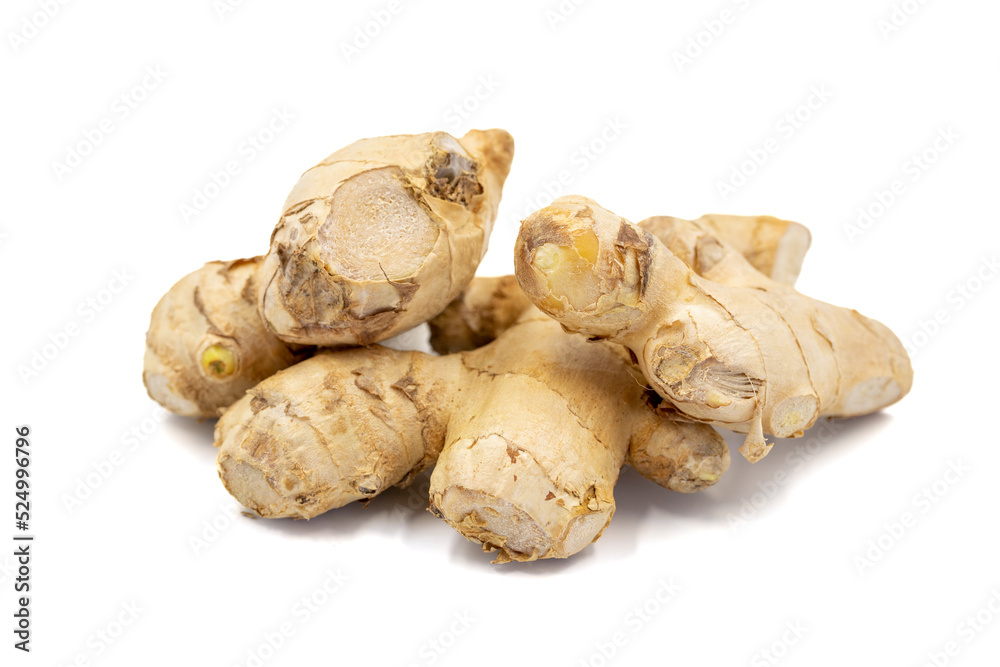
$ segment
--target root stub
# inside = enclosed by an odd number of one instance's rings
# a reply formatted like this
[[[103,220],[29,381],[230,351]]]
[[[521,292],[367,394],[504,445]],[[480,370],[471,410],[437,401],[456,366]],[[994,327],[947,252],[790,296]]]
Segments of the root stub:
[[[331,155],[304,174],[292,189],[271,239],[271,248],[265,260],[258,306],[261,317],[279,338],[289,343],[332,347],[380,342],[414,327],[439,314],[469,283],[485,251],[513,153],[511,136],[502,130],[472,131],[459,140],[443,132],[375,138],[359,141]]]
[[[679,412],[694,420],[749,434],[741,452],[753,462],[770,450],[764,436],[798,437],[821,416],[854,416],[878,411],[904,396],[912,384],[912,367],[900,340],[885,326],[854,311],[809,299],[791,286],[809,242],[808,232],[795,224],[771,218],[738,218],[716,215],[693,221],[666,217],[646,219],[644,230],[583,197],[568,195],[523,221],[514,261],[519,281],[530,299],[570,331],[606,338],[629,348],[650,385]],[[562,261],[577,249],[574,240],[589,228],[600,246],[583,260]],[[733,236],[736,246],[729,245],[721,235]],[[588,268],[585,281],[580,279],[582,264]]]
[[[610,520],[613,507],[602,512],[582,514],[570,519],[563,534],[553,535],[537,520],[527,512],[508,501],[482,491],[450,485],[432,499],[432,511],[467,538],[482,544],[485,551],[500,551],[494,562],[531,561],[543,558],[565,558],[576,553],[597,539]]]

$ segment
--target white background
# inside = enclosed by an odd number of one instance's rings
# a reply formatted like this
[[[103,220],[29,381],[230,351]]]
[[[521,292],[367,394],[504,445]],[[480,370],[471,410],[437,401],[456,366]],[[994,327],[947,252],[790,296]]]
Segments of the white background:
[[[281,664],[648,664],[763,665],[924,664],[987,665],[1000,654],[1000,546],[997,517],[997,278],[989,263],[1000,247],[996,208],[1000,4],[984,1],[906,3],[894,26],[892,0],[827,3],[781,0],[654,3],[592,0],[559,15],[557,3],[409,0],[353,55],[343,49],[390,3],[245,2],[226,12],[211,2],[68,2],[47,19],[34,1],[12,0],[3,8],[1,269],[4,322],[2,540],[12,545],[14,425],[32,428],[32,654],[13,650],[13,546],[1,548],[3,664],[214,665]],[[305,522],[252,520],[240,515],[216,477],[210,424],[158,415],[140,383],[143,338],[151,308],[172,283],[206,261],[262,253],[286,193],[301,172],[337,148],[364,136],[494,126],[513,132],[518,151],[482,274],[508,273],[518,219],[542,204],[563,170],[566,192],[584,194],[632,220],[655,214],[765,213],[804,222],[814,235],[799,289],[882,320],[916,348],[914,391],[890,410],[779,444],[755,467],[738,457],[719,485],[694,497],[670,493],[625,470],[617,489],[617,515],[601,540],[570,560],[500,566],[424,510],[420,490],[397,492]],[[231,159],[241,170],[187,221],[181,212]],[[245,141],[266,129],[276,111],[294,117],[252,155]],[[737,169],[753,173],[726,197],[719,191]],[[329,572],[347,579],[334,594],[321,591]],[[877,205],[897,179],[902,193],[880,212]],[[743,163],[773,138],[764,166]],[[275,652],[265,642],[283,627],[292,631]],[[852,233],[860,206],[879,214]],[[87,153],[76,167],[61,168],[76,150]],[[922,169],[911,160],[927,151],[933,162]],[[323,601],[306,615],[301,598]]]

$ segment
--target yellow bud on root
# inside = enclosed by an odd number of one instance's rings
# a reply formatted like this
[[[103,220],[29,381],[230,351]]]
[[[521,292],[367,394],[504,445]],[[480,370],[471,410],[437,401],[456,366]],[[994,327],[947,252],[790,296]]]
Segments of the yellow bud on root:
[[[224,262],[211,262],[181,279],[161,299],[154,309],[146,337],[146,348],[143,364],[143,380],[151,397],[173,413],[193,417],[216,417],[258,382],[308,356],[311,350],[299,348],[292,349],[267,330],[257,314],[257,273],[262,257]]]
[[[215,344],[206,348],[201,357],[201,364],[203,372],[208,376],[214,378],[223,378],[232,375],[236,369],[236,357],[230,349],[221,345]]]

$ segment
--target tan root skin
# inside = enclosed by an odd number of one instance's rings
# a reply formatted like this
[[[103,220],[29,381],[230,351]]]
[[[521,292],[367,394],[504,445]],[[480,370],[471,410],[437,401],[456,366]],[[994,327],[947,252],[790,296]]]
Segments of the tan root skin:
[[[370,498],[438,460],[431,481],[431,511],[487,550],[499,549],[498,561],[569,557],[599,537],[614,513],[613,489],[621,466],[628,460],[645,476],[668,488],[688,492],[712,485],[729,467],[729,450],[719,435],[705,425],[676,423],[654,406],[639,376],[615,345],[588,343],[583,337],[563,332],[558,324],[532,308],[490,345],[468,352],[441,357],[374,346],[320,354],[261,383],[225,413],[216,427],[219,476],[236,499],[263,516],[308,518],[352,501]]]
[[[519,286],[514,275],[497,277],[476,277],[456,300],[451,303],[442,313],[428,322],[430,330],[430,344],[437,353],[442,354],[473,350],[491,342],[516,322],[522,313],[532,305]]]
[[[564,197],[524,220],[516,245],[515,264],[519,283],[532,301],[570,330],[620,343],[631,349],[652,387],[686,417],[749,434],[741,452],[755,462],[770,450],[763,433],[781,437],[797,437],[821,416],[853,416],[874,412],[900,399],[912,387],[912,366],[899,340],[887,327],[854,311],[812,300],[783,283],[764,275],[703,223],[674,219],[659,233],[667,243],[582,196]],[[804,249],[787,253],[802,256]]]
[[[295,352],[265,329],[257,314],[257,272],[263,257],[224,262],[211,262],[183,278],[173,286],[154,308],[146,338],[143,380],[150,396],[169,410],[180,415],[196,417],[216,417],[258,382],[308,356],[308,351]]]
[[[460,295],[440,314],[429,322],[431,347],[440,354],[471,350],[491,342],[514,323],[531,302],[518,285],[516,275],[497,277],[476,277]],[[705,225],[742,255],[759,271],[789,285],[795,283],[811,241],[810,233],[803,225],[769,216],[706,215],[694,222],[699,225]],[[666,216],[645,218],[639,225],[669,247],[671,243],[680,252],[688,250],[677,243],[685,240],[682,232],[690,227],[690,221]]]
[[[456,298],[471,279],[484,253],[513,155],[513,139],[503,130],[471,131],[459,140],[444,132],[364,139],[336,152],[301,176],[285,202],[284,212],[273,233],[262,276],[263,284],[258,303],[261,316],[280,338],[291,343],[327,346],[367,344],[389,338],[434,317]]]
[[[795,283],[801,270],[803,261],[811,242],[811,235],[807,228],[801,224],[769,216],[742,216],[709,214],[692,221],[666,216],[651,217],[639,222],[638,226],[647,231],[667,246],[687,264],[692,265],[693,258],[689,256],[692,247],[684,236],[693,228],[709,233],[723,241],[740,254],[757,270],[777,281],[791,286]]]

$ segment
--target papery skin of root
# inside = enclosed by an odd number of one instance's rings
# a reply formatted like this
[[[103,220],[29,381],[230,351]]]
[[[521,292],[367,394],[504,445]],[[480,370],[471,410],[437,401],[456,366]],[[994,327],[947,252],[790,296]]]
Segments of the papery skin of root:
[[[161,300],[154,311],[148,334],[143,376],[150,396],[169,410],[183,416],[215,417],[261,380],[309,355],[311,348],[288,347],[262,326],[256,306],[259,282],[254,275],[264,258],[258,256],[252,259],[210,263],[179,281]],[[510,327],[530,304],[513,275],[494,278],[476,277],[444,311],[430,322],[432,347],[441,354],[475,349],[495,339],[503,331]],[[765,261],[764,268],[779,264],[773,258],[784,248],[806,248],[785,242],[785,229],[797,225],[772,218],[747,218],[727,216],[727,224],[720,227],[724,238],[739,243],[749,257]],[[646,219],[641,224],[663,240],[675,232],[680,219],[664,217]],[[211,366],[200,363],[217,347],[222,353],[217,360],[222,372],[214,372]],[[801,255],[785,260],[785,264],[801,265]]]
[[[258,307],[263,320],[283,341],[307,345],[338,346],[365,344],[390,338],[437,315],[459,294],[472,277],[485,251],[513,155],[513,139],[503,130],[472,130],[459,140],[444,132],[364,139],[339,150],[302,175],[287,198],[264,264]]]
[[[222,482],[237,500],[263,517],[310,518],[353,501],[369,499],[434,462],[443,444],[450,387],[458,370],[456,365],[419,352],[395,350],[376,345],[366,347],[322,352],[261,382],[227,410],[216,425],[217,465]]]
[[[740,452],[755,462],[770,450],[763,433],[781,437],[798,437],[821,416],[848,417],[874,412],[900,399],[912,386],[912,368],[901,342],[887,327],[858,313],[811,299],[755,270],[737,251],[694,222],[674,222],[670,249],[647,232],[582,196],[564,197],[524,220],[515,248],[516,276],[528,297],[568,329],[623,344],[632,351],[651,386],[686,417],[749,434]]]
[[[491,342],[516,322],[523,312],[532,305],[530,301],[520,288],[514,275],[497,277],[475,277],[461,294],[443,311],[429,322],[431,347],[440,355],[476,349]]]
[[[690,258],[683,256],[681,248],[667,240],[681,234],[679,230],[695,228],[708,233],[724,242],[738,252],[757,270],[777,281],[793,286],[801,271],[803,261],[811,243],[811,235],[807,228],[801,224],[769,216],[744,216],[709,214],[692,221],[668,216],[654,216],[640,221],[638,225],[666,245],[686,263],[691,265]]]
[[[755,268],[776,280],[791,285],[797,279],[811,239],[810,233],[803,225],[769,216],[735,216],[705,215],[693,222],[669,216],[650,217],[640,222],[640,226],[680,255],[684,251],[693,256],[690,239],[683,233],[695,225],[695,229],[712,231],[746,258]],[[515,322],[523,311],[533,304],[518,285],[516,275],[496,277],[476,276],[459,296],[440,314],[429,321],[431,346],[440,355],[478,348],[492,341]]]
[[[431,510],[486,550],[499,549],[498,562],[569,556],[599,537],[614,513],[613,489],[620,468],[628,459],[645,476],[668,488],[687,492],[713,485],[729,466],[728,446],[710,426],[674,422],[649,399],[651,395],[617,345],[588,343],[583,337],[565,333],[557,323],[532,308],[494,342],[480,349],[441,357],[375,346],[321,353],[262,382],[226,412],[217,424],[218,468],[223,484],[239,501],[262,516],[308,518],[352,501],[370,499],[390,486],[403,483],[438,459],[431,481]]]
[[[178,281],[161,299],[153,310],[147,335],[143,367],[143,380],[150,397],[172,412],[183,416],[200,417],[216,417],[258,382],[306,357],[312,352],[308,349],[291,348],[267,331],[257,314],[257,271],[264,258],[256,258],[210,262]]]

